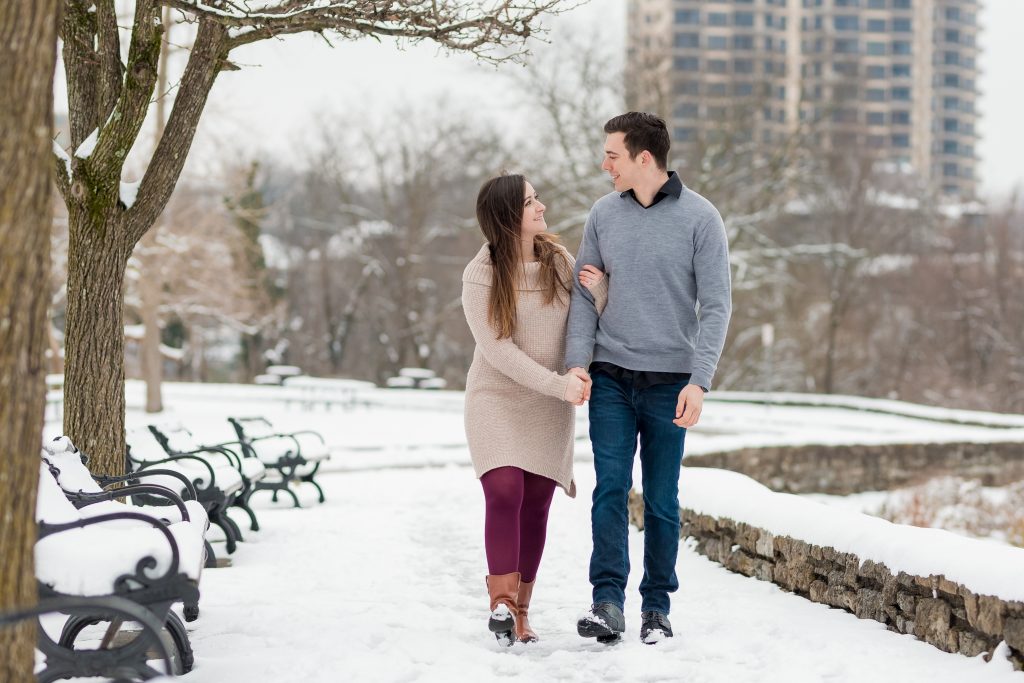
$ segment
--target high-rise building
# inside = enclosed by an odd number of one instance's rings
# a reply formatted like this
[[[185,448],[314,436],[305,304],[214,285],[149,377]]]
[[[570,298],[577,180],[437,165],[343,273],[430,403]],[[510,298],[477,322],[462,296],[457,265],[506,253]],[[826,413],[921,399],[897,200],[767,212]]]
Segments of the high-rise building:
[[[806,127],[820,149],[862,149],[917,173],[945,194],[963,199],[973,198],[977,184],[977,16],[980,0],[630,0],[628,17],[627,94],[630,107],[658,111],[669,123],[675,146],[686,146],[734,121],[742,138],[768,143]]]

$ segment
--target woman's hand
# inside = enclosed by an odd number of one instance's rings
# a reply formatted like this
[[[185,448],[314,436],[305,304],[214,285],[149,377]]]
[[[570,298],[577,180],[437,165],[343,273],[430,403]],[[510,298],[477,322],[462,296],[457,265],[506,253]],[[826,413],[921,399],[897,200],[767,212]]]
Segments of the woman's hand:
[[[586,385],[585,381],[575,374],[569,374],[569,381],[563,395],[564,400],[576,406],[582,406],[584,402]]]
[[[592,265],[584,265],[579,274],[580,284],[589,289],[593,289],[604,277],[604,272]]]

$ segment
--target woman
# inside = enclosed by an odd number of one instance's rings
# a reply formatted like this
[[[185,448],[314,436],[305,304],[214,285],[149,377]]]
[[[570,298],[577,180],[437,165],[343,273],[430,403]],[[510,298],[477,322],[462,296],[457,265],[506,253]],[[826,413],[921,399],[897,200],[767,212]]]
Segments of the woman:
[[[511,645],[516,639],[529,643],[537,639],[527,620],[534,584],[544,545],[549,507],[556,485],[575,497],[572,463],[574,432],[574,406],[582,405],[590,386],[577,375],[559,373],[564,369],[565,336],[574,261],[553,235],[546,234],[545,209],[531,185],[520,175],[502,175],[484,183],[477,198],[477,218],[487,242],[463,272],[463,308],[476,345],[465,393],[465,421],[468,444],[476,474],[481,481],[486,503],[485,544],[489,573],[486,578],[491,612],[489,627],[499,641]],[[591,288],[600,312],[603,308],[608,287],[600,270],[589,266],[580,273],[581,283]]]

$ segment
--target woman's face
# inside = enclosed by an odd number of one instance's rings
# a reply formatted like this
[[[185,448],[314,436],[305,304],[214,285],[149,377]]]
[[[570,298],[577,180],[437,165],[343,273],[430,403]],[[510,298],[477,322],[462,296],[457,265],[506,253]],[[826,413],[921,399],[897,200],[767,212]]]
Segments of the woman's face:
[[[521,226],[521,234],[523,238],[531,238],[536,235],[545,232],[547,228],[546,222],[544,218],[544,213],[546,209],[545,205],[540,202],[538,196],[533,187],[529,182],[525,182],[524,208]]]

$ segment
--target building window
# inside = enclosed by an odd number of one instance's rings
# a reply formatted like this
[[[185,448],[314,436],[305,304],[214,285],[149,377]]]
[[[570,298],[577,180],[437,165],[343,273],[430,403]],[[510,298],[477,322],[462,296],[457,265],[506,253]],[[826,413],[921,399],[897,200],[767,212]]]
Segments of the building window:
[[[723,96],[727,95],[727,84],[723,83],[713,83],[708,85],[708,94],[711,96]]]
[[[884,147],[886,139],[884,136],[875,135],[867,136],[867,147],[874,149],[879,149]]]
[[[736,11],[733,16],[733,25],[741,27],[753,27],[755,23],[754,20],[754,12],[744,12]]]
[[[699,47],[699,34],[695,33],[677,33],[675,36],[674,43],[675,47],[692,48]]]
[[[685,103],[676,106],[673,113],[676,118],[695,118],[699,116],[699,106],[694,103]]]
[[[688,24],[693,25],[700,24],[700,12],[697,10],[677,10],[675,13],[675,24]]]
[[[949,65],[958,65],[960,62],[960,53],[956,51],[944,51],[943,56],[944,64]]]
[[[942,149],[944,154],[957,154],[959,150],[957,142],[954,140],[944,140]]]
[[[859,41],[856,39],[835,39],[835,52],[841,54],[857,54],[859,51]]]
[[[892,21],[892,31],[904,33],[912,31],[912,21],[908,18],[894,18]]]
[[[858,72],[858,62],[836,62],[832,64],[834,73],[846,76],[855,77]]]
[[[884,89],[876,88],[870,88],[866,90],[866,99],[870,102],[882,102],[886,101],[886,92]]]
[[[958,174],[958,165],[955,163],[943,163],[943,175],[946,177],[956,177]]]
[[[943,98],[943,108],[946,110],[958,110],[960,107],[959,98],[954,96],[948,96]]]
[[[753,95],[753,85],[750,83],[741,82],[735,84],[734,89],[735,95],[741,97],[748,97]]]
[[[718,26],[716,27],[728,26],[728,13],[712,12],[708,14],[708,24],[711,26]]]
[[[873,9],[884,9],[887,7],[886,0],[868,0],[867,7]]]
[[[909,125],[911,121],[910,111],[904,110],[896,110],[891,113],[891,123],[894,125]]]
[[[698,57],[686,56],[688,57],[674,57],[674,67],[676,70],[691,71],[698,71],[700,67],[700,61]]]
[[[872,32],[883,33],[887,31],[886,25],[886,21],[883,19],[867,19],[867,31]]]
[[[958,132],[959,128],[959,123],[958,119],[952,118],[945,118],[943,121],[943,130],[946,132],[950,132],[954,133]]]
[[[892,146],[898,148],[907,148],[910,146],[909,135],[905,134],[895,134],[891,136]]]
[[[867,74],[868,78],[873,79],[882,79],[886,78],[886,67],[879,65],[869,65],[867,68]]]
[[[959,21],[961,17],[960,11],[960,7],[946,7],[944,13],[946,19],[950,21]]]
[[[885,112],[867,112],[867,121],[868,125],[884,125],[886,121],[886,117]]]
[[[894,101],[903,101],[910,100],[911,95],[910,92],[910,88],[904,87],[893,87],[891,90],[891,96]]]
[[[908,41],[893,41],[892,46],[892,53],[895,55],[912,55],[912,44]]]
[[[710,73],[717,74],[724,74],[728,72],[728,61],[721,59],[712,59],[707,61],[708,69]]]
[[[728,48],[728,39],[724,36],[708,36],[707,45],[708,49],[719,49],[723,50]]]
[[[960,42],[959,39],[960,38],[959,31],[955,29],[949,29],[945,31],[944,38],[946,42],[953,43],[955,44]]]
[[[858,120],[858,112],[854,109],[838,109],[832,112],[832,117],[833,121],[839,123],[856,123]]]
[[[738,35],[733,37],[733,47],[737,50],[754,50],[754,37],[747,35]]]
[[[834,26],[837,31],[859,31],[859,17],[854,15],[841,15],[834,18]]]
[[[677,142],[682,142],[694,140],[694,130],[691,128],[675,128],[674,133],[674,137]]]
[[[892,67],[892,76],[898,78],[906,77],[910,77],[911,73],[911,64],[894,64]]]
[[[860,3],[859,0],[835,0],[835,7],[859,7]]]
[[[944,74],[942,82],[944,86],[949,87],[960,87],[960,80],[958,74]]]
[[[678,94],[689,95],[700,95],[700,83],[696,81],[682,81],[676,83],[674,86],[674,92]]]
[[[754,71],[754,64],[753,60],[747,59],[735,59],[733,65],[733,69],[736,74],[752,74]]]
[[[912,9],[912,0],[892,0],[892,7],[895,9]]]
[[[883,56],[887,54],[887,42],[869,41],[867,44],[867,54],[873,56]]]

